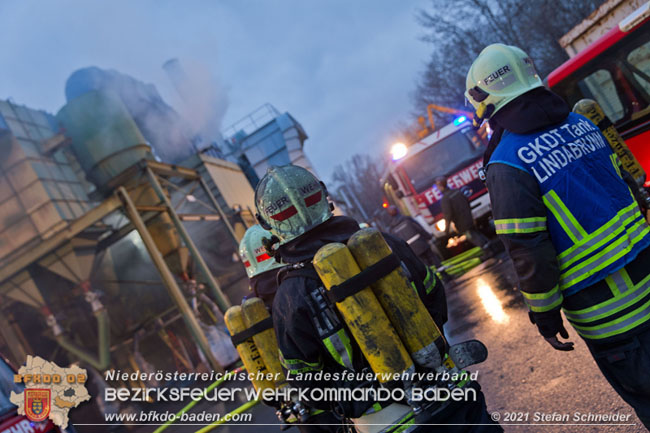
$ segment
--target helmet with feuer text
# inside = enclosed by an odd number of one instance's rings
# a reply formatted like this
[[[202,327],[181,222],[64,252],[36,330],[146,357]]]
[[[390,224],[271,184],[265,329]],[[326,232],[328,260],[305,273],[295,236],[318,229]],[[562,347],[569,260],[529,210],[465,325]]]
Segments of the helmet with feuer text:
[[[258,221],[263,228],[270,231],[279,238],[281,242],[285,243],[301,235],[332,217],[332,207],[328,201],[328,194],[324,184],[309,171],[301,167],[292,165],[270,167],[255,189],[255,203]]]
[[[543,82],[537,72],[531,59],[524,51],[517,47],[497,43],[485,47],[474,61],[467,74],[465,95],[476,111],[475,126],[479,126],[483,120],[488,119],[517,97],[533,89],[543,86]]]

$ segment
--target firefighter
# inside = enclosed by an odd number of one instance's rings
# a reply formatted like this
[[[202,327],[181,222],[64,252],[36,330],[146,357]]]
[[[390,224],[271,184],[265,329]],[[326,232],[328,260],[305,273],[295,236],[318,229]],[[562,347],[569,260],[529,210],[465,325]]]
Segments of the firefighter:
[[[273,303],[273,319],[282,361],[293,377],[293,384],[304,389],[353,387],[367,387],[369,382],[358,380],[316,380],[315,376],[303,375],[320,372],[327,373],[361,372],[368,371],[369,367],[358,346],[350,334],[336,308],[323,293],[322,284],[312,264],[315,253],[323,246],[335,242],[346,242],[360,227],[351,217],[333,216],[325,186],[312,174],[299,166],[271,167],[256,187],[255,201],[259,223],[279,238],[281,244],[275,253],[289,266],[278,273],[279,286]],[[420,262],[405,242],[388,235],[384,235],[392,250],[398,255],[414,286],[439,328],[447,321],[447,308],[443,288],[431,271]],[[490,424],[483,395],[477,383],[467,384],[477,389],[477,401],[455,402],[432,419],[430,423]],[[381,422],[384,408],[394,406],[373,401],[313,401],[308,403],[313,407],[334,412],[346,419],[355,419],[372,414],[373,422]],[[401,418],[412,423],[413,416],[410,410]],[[498,425],[491,425],[492,431],[502,431]],[[387,418],[390,410],[384,410]],[[395,418],[382,420],[392,422]]]
[[[413,218],[409,216],[402,215],[394,205],[387,207],[387,212],[391,217],[389,224],[389,230],[391,234],[405,241],[422,262],[429,266],[441,267],[442,263],[440,257],[433,251],[429,242],[433,238],[432,234],[428,232]]]
[[[286,265],[275,260],[268,252],[271,243],[277,240],[272,234],[258,225],[254,225],[246,231],[239,244],[239,253],[246,270],[251,289],[258,298],[262,299],[267,309],[271,310],[277,287],[277,272]],[[296,427],[303,433],[336,433],[341,420],[332,413],[320,410],[310,412],[310,416],[305,423]]]
[[[444,217],[446,221],[445,235],[449,237],[452,221],[459,234],[464,234],[469,242],[478,247],[484,248],[488,243],[488,239],[476,228],[468,198],[458,189],[452,189],[448,187],[448,179],[443,176],[436,178],[435,183],[442,194],[441,205]]]
[[[261,298],[266,307],[271,310],[273,300],[277,287],[276,279],[278,270],[286,265],[275,260],[268,253],[264,242],[273,242],[273,235],[258,225],[254,225],[246,231],[240,242],[239,249],[239,253],[249,279],[250,288],[253,292],[255,297]]]
[[[530,310],[529,315],[541,334],[554,349],[565,351],[573,349],[573,343],[560,341],[557,336],[568,338],[560,309],[584,340],[604,376],[612,386],[634,409],[646,427],[650,427],[650,251],[650,230],[622,176],[620,163],[600,131],[587,118],[571,112],[563,99],[544,88],[529,56],[519,48],[494,43],[485,48],[473,63],[467,75],[466,96],[476,110],[475,126],[488,119],[493,132],[484,159],[485,172],[497,233],[506,246],[518,275],[520,290]]]

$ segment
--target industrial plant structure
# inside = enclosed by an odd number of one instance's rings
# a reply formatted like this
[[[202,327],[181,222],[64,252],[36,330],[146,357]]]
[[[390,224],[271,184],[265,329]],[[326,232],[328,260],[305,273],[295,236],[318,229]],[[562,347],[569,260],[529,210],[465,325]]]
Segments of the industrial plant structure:
[[[219,147],[197,150],[190,135],[183,133],[183,119],[162,101],[154,87],[115,72],[89,68],[74,73],[66,85],[67,104],[55,115],[0,99],[0,255],[0,352],[17,365],[23,364],[27,355],[37,355],[65,366],[75,361],[87,369],[96,389],[105,387],[101,373],[110,368],[126,371],[219,371],[238,360],[224,327],[222,313],[249,292],[246,274],[237,254],[237,244],[247,227],[255,224],[253,187],[269,165],[294,162],[312,168],[302,152],[306,133],[290,115],[265,106],[268,116],[247,125],[238,121],[234,135]],[[151,125],[167,123],[178,135],[162,134]],[[121,90],[127,85],[139,91],[140,98]],[[91,404],[102,406],[101,398]]]

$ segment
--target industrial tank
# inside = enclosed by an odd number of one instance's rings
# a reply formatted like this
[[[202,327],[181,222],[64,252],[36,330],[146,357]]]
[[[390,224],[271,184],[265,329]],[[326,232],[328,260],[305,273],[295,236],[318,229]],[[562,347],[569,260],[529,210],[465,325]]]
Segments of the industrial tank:
[[[58,113],[56,117],[65,129],[65,134],[72,139],[72,149],[86,174],[87,179],[95,185],[101,192],[108,193],[112,189],[107,186],[109,181],[134,164],[143,159],[154,159],[151,149],[128,112],[118,95],[110,91],[90,91],[68,102]]]
[[[88,180],[94,184],[98,190],[107,195],[118,185],[109,185],[110,181],[127,169],[143,159],[154,159],[151,149],[118,95],[112,91],[101,90],[87,92],[69,101],[57,114],[57,118],[65,129],[65,134],[72,139],[71,146]],[[183,247],[170,218],[167,214],[160,214],[147,223],[147,227],[161,253],[174,273],[181,275],[185,272],[188,264],[187,250]],[[161,201],[149,184],[143,184],[130,189],[131,197],[141,205],[157,205]],[[133,179],[124,179],[127,183]]]

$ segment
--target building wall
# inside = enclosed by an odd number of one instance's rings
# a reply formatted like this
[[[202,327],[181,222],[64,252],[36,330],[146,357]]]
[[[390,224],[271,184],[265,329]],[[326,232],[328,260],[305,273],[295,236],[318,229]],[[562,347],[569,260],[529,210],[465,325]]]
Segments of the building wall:
[[[256,175],[257,179],[252,176],[247,176],[253,187],[271,166],[293,164],[301,166],[316,174],[311,163],[303,151],[304,143],[308,137],[301,125],[288,113],[280,114],[271,106],[267,104],[250,114],[251,120],[243,119],[227,129],[232,135],[227,141],[229,149],[228,155],[230,159],[242,165],[242,161],[246,161],[246,167],[242,166],[244,170],[252,168]],[[256,118],[266,118],[266,122],[260,126],[260,122],[255,122]],[[250,125],[255,125],[252,129]]]

